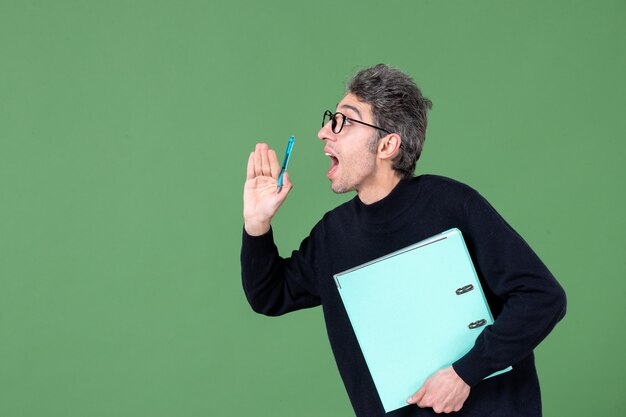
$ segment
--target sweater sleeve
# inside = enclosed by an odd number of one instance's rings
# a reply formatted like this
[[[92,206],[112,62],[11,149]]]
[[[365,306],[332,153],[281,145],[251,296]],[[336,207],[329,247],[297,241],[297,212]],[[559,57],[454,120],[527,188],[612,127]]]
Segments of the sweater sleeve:
[[[529,355],[563,317],[566,309],[566,299],[564,291],[547,268],[527,244],[506,222],[485,199],[477,193],[468,199],[465,206],[467,223],[462,231],[479,275],[490,291],[502,303],[502,307],[493,324],[484,329],[469,352],[452,365],[455,371],[468,385],[473,386],[489,375],[516,363]]]
[[[299,250],[293,252],[290,258],[281,258],[274,242],[272,230],[261,236],[256,237],[248,235],[244,228],[241,253],[241,264],[243,288],[250,305],[255,312],[271,316],[277,316],[292,311],[317,306],[321,304],[315,273],[315,260],[310,237],[303,241]]]

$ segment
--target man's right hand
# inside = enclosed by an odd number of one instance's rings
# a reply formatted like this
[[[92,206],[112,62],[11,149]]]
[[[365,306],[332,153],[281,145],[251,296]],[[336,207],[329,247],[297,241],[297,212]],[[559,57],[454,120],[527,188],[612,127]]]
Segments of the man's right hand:
[[[259,143],[249,157],[247,167],[247,176],[244,188],[244,216],[245,230],[249,235],[258,236],[267,233],[270,229],[271,220],[284,201],[292,187],[292,185],[286,172],[283,177],[283,186],[280,192],[277,191],[278,178],[281,168],[274,150],[269,149],[267,144]]]

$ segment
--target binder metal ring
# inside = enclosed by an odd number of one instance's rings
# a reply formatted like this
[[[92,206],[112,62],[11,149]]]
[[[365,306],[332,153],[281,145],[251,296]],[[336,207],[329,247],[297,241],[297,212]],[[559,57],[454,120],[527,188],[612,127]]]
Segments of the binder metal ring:
[[[467,285],[457,289],[456,292],[457,295],[461,295],[470,291],[474,289],[474,287],[471,283]]]
[[[484,319],[482,319],[477,321],[476,321],[469,324],[468,327],[470,329],[474,329],[485,325],[488,322]]]

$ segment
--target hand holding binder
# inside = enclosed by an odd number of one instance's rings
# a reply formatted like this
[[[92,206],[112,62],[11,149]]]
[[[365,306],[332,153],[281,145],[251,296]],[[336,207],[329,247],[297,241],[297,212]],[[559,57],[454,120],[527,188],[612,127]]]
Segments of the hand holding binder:
[[[414,404],[422,408],[431,408],[438,413],[444,412],[446,413],[459,411],[462,407],[469,395],[470,391],[470,386],[465,383],[458,375],[451,366],[450,366],[439,371],[429,378],[419,390],[407,400],[407,404]]]

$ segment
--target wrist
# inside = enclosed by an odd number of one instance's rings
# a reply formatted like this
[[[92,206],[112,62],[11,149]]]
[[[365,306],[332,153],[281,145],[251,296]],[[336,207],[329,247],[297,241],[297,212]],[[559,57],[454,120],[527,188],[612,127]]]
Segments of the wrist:
[[[247,234],[251,236],[260,236],[266,234],[270,229],[270,222],[249,221],[245,220],[244,223],[244,228]]]

